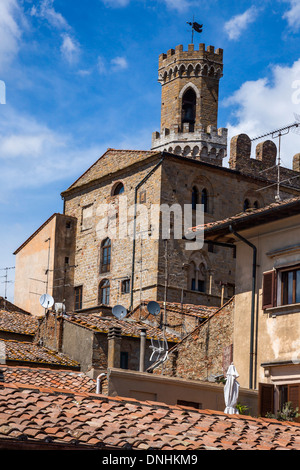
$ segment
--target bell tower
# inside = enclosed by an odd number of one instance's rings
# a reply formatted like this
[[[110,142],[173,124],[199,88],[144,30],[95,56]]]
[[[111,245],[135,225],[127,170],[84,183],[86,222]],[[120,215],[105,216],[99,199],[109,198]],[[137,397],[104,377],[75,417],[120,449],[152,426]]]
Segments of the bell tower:
[[[222,166],[222,159],[226,156],[227,142],[227,129],[222,128],[218,129],[218,116],[219,82],[223,74],[223,49],[216,49],[212,46],[199,45],[199,50],[194,50],[194,44],[190,44],[187,51],[183,51],[183,45],[178,45],[175,49],[170,49],[167,53],[159,56],[159,81],[162,86],[161,119],[161,132],[154,132],[152,136],[152,150],[163,150],[183,156],[213,163]]]

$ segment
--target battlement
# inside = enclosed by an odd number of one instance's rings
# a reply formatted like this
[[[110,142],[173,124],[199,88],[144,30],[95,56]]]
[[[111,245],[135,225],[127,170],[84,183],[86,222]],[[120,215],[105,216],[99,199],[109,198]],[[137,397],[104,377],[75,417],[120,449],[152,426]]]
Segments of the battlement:
[[[223,49],[219,48],[215,50],[215,46],[208,46],[206,48],[205,44],[201,43],[198,50],[194,48],[194,44],[188,44],[188,50],[186,51],[183,50],[183,45],[179,45],[174,49],[170,49],[165,53],[160,54],[159,59],[159,68],[168,66],[171,60],[172,62],[177,61],[192,60],[203,59],[218,63],[223,65]]]
[[[277,160],[277,146],[273,141],[269,140],[262,142],[257,145],[255,150],[256,158],[251,158],[252,142],[248,135],[244,134],[240,134],[231,139],[230,148],[229,168],[240,171],[241,173],[265,178],[276,181],[277,177],[277,170],[276,166]],[[293,169],[281,167],[281,172],[283,179],[291,178],[300,172],[300,154],[298,153],[293,158]],[[291,185],[299,188],[300,184],[297,179],[293,179]]]
[[[176,49],[170,49],[167,54],[161,54],[159,58],[159,76],[158,80],[162,85],[177,78],[194,77],[207,77],[219,80],[223,75],[223,50],[218,48],[215,52],[214,46],[208,46],[206,49],[204,44],[200,44],[199,50],[195,50],[193,44],[188,45],[188,51],[183,51],[183,46],[181,45],[176,47]]]
[[[155,131],[152,135],[152,150],[158,150],[165,151],[190,158],[210,162],[222,166],[222,160],[226,155],[228,130],[224,128],[217,128],[213,126],[209,126],[205,129],[204,127],[200,126],[191,131],[188,123],[186,123],[181,131],[178,125],[173,125],[171,129],[164,128],[161,133]]]

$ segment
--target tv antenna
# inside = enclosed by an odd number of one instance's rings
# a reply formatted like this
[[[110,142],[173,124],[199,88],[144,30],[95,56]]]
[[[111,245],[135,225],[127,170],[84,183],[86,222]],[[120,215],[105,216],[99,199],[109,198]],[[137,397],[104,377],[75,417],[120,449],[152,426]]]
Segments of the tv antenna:
[[[116,305],[112,310],[113,315],[119,320],[122,320],[127,315],[127,311],[126,308],[121,305]]]
[[[278,154],[276,168],[277,166],[277,181],[273,184],[261,189],[266,189],[274,185],[278,186],[277,187],[276,196],[275,198],[277,202],[281,200],[280,191],[280,185],[286,181],[290,181],[293,177],[283,181],[280,181],[281,176],[280,167],[282,158],[281,155],[281,143],[282,137],[290,133],[291,130],[300,135],[300,115],[294,114],[296,122],[273,131],[269,132],[257,137],[250,140],[253,141],[260,140],[266,137],[271,137],[274,141],[274,139],[278,138]],[[299,177],[298,175],[293,178]]]
[[[152,353],[150,357],[150,363],[155,355],[156,356],[154,360],[155,360],[155,362],[159,361],[163,363],[164,362],[165,362],[168,356],[168,344],[163,330],[163,339],[159,339],[155,340],[151,337],[151,343],[150,348],[152,351]],[[157,302],[153,301],[150,301],[147,305],[147,309],[150,314],[156,316],[160,314],[161,308],[160,310],[160,306]]]
[[[7,288],[8,284],[13,283],[13,281],[9,281],[8,278],[8,271],[16,268],[14,267],[5,267],[7,268],[2,268],[1,271],[5,271],[5,275],[0,277],[6,279],[3,282],[5,285],[4,305],[4,311],[6,308],[7,292]]]
[[[193,18],[193,22],[188,22],[186,23],[192,27],[192,45],[194,42],[194,32],[201,33],[203,32],[203,24],[201,25],[198,23],[194,21],[194,15]]]

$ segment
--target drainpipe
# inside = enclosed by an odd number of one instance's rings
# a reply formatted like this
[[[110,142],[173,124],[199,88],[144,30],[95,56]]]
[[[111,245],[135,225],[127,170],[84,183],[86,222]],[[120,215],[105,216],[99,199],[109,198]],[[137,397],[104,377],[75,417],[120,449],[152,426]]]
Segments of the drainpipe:
[[[249,375],[249,389],[253,389],[253,370],[254,348],[254,328],[255,306],[256,282],[257,255],[257,248],[250,242],[239,234],[230,226],[229,231],[239,239],[250,247],[251,247],[253,251],[252,274],[252,290],[251,311],[251,315],[250,338],[250,354]]]
[[[146,340],[146,329],[144,328],[142,328],[140,332],[140,355],[139,370],[140,372],[144,372],[145,368],[145,358]]]
[[[97,394],[101,394],[102,392],[102,382],[104,378],[106,375],[105,373],[101,373],[97,378],[96,393]]]
[[[161,165],[165,156],[163,151],[162,154],[162,158],[152,169],[137,185],[135,188],[134,210],[134,214],[133,237],[132,258],[132,262],[131,285],[131,303],[129,309],[131,311],[133,307],[133,293],[134,287],[135,265],[135,258],[136,236],[136,229],[137,203],[138,191],[140,188]]]

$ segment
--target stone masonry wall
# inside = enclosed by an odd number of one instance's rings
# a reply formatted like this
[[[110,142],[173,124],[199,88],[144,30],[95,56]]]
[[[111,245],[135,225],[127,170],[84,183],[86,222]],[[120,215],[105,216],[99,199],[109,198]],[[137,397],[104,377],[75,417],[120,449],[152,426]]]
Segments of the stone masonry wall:
[[[234,299],[231,299],[224,307],[214,314],[207,321],[197,328],[170,351],[168,359],[163,365],[154,370],[154,373],[160,375],[163,369],[163,375],[183,378],[189,380],[198,380],[203,381],[207,380],[212,376],[218,376],[224,374],[232,359],[233,330],[234,322]]]

